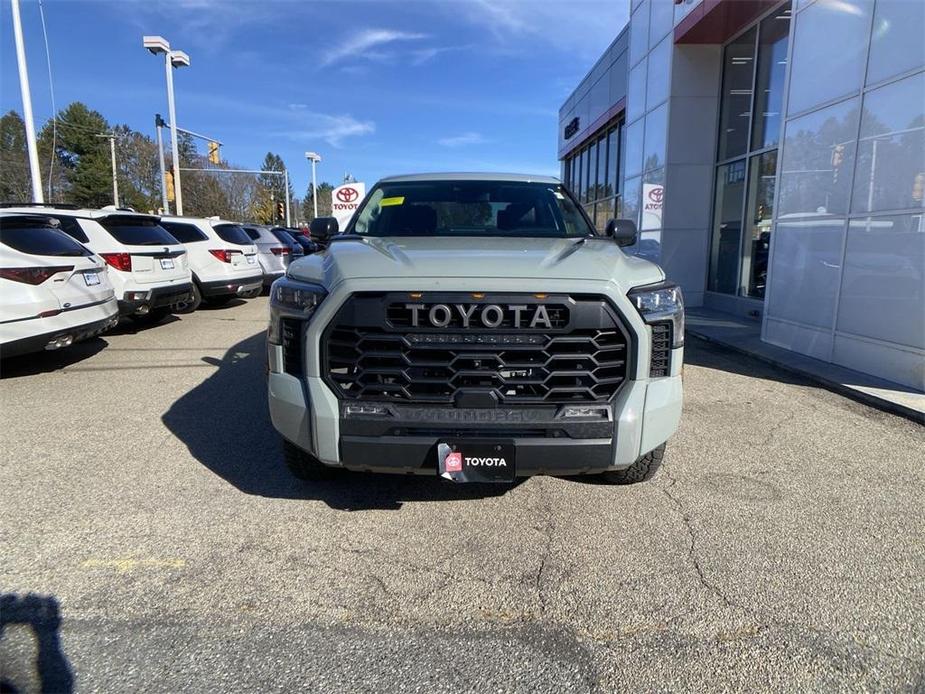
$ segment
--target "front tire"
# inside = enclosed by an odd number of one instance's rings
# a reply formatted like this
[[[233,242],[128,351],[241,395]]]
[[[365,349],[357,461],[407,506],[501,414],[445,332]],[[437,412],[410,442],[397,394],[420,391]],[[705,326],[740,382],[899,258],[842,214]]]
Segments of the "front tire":
[[[291,474],[302,481],[313,481],[333,479],[342,470],[325,465],[317,459],[288,441],[283,440],[283,450],[285,463]]]
[[[629,467],[623,470],[608,471],[601,473],[600,477],[607,483],[621,485],[634,484],[650,480],[662,464],[665,453],[665,444],[662,445],[644,455]]]

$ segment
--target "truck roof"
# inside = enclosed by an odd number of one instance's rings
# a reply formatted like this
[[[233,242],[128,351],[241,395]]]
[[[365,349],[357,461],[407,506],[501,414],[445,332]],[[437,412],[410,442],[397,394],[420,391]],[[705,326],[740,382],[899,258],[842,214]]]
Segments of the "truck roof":
[[[559,179],[549,176],[538,175],[488,172],[481,173],[475,172],[447,172],[443,173],[427,173],[389,176],[384,178],[379,181],[392,183],[400,182],[447,181],[493,181],[516,182],[529,182],[559,184]]]

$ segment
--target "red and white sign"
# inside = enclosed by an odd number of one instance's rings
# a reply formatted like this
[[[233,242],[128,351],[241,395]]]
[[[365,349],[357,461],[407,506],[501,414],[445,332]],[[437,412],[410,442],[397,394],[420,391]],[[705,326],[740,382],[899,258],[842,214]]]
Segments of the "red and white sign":
[[[664,194],[664,186],[656,184],[643,184],[642,189],[643,196],[642,205],[642,209],[641,230],[656,230],[661,229],[662,223],[662,213]]]
[[[354,213],[357,209],[365,196],[366,192],[365,183],[359,182],[355,182],[342,185],[334,189],[332,193],[332,214],[338,221],[339,228],[342,230],[346,227]]]
[[[462,454],[459,452],[450,452],[445,459],[445,468],[446,472],[462,472]]]

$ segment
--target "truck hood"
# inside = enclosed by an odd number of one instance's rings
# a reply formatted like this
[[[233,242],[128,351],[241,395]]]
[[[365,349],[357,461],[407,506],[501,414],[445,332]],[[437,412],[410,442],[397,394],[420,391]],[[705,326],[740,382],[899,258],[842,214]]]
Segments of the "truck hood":
[[[507,278],[615,281],[627,288],[660,281],[665,276],[659,267],[648,261],[624,254],[616,244],[606,239],[581,241],[577,239],[435,237],[345,239],[332,242],[327,250],[296,260],[290,265],[288,273],[292,278],[319,284],[329,289],[346,280],[369,278]]]

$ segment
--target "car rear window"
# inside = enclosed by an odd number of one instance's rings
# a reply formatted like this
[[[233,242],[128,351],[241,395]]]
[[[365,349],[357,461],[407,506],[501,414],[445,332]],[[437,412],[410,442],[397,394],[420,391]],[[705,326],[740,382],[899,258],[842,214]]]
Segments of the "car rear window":
[[[241,226],[233,224],[220,224],[213,227],[220,238],[226,242],[241,245],[252,245],[253,242],[246,232]]]
[[[58,225],[59,229],[69,236],[81,243],[88,243],[89,239],[77,220],[71,217],[57,217]]]
[[[208,236],[193,224],[166,221],[161,219],[160,225],[164,228],[181,243],[191,243],[204,241],[208,241]]]
[[[115,240],[126,245],[176,245],[178,241],[154,219],[130,216],[109,216],[97,220]]]
[[[290,244],[295,243],[295,239],[286,231],[281,229],[271,229],[270,233],[274,235],[279,241],[283,243]]]
[[[258,241],[261,235],[259,231],[253,228],[243,227],[246,233],[252,241]]]
[[[35,220],[0,217],[0,243],[18,251],[30,255],[71,257],[90,256],[92,252],[67,235],[55,228],[49,220]]]

